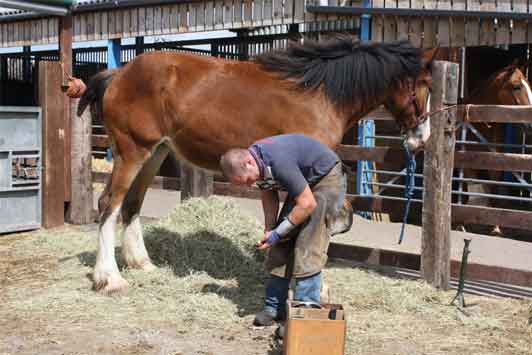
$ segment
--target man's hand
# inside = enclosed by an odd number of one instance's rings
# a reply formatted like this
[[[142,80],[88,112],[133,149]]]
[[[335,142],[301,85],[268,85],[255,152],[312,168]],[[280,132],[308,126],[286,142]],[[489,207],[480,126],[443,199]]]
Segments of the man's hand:
[[[267,231],[263,238],[257,242],[256,246],[257,248],[262,250],[270,248],[272,246],[278,242],[280,237],[279,236],[276,231]]]

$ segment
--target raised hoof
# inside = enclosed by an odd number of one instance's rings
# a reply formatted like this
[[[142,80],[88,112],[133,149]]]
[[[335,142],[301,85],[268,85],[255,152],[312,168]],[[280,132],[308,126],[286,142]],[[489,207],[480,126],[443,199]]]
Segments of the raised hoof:
[[[335,236],[333,235],[344,233],[350,230],[353,224],[353,214],[354,212],[351,203],[345,199],[342,206],[335,213],[331,215],[326,215],[326,223],[328,232],[330,236]]]
[[[111,275],[98,282],[94,281],[94,289],[99,293],[106,296],[119,295],[126,293],[129,287],[129,283],[119,275]]]

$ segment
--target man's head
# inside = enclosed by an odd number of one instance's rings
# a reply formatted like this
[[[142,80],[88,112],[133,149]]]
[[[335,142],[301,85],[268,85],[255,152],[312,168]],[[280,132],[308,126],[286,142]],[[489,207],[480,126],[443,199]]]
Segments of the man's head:
[[[251,185],[260,179],[260,172],[257,164],[254,158],[247,149],[238,149],[232,149],[226,152],[220,159],[220,165],[224,175],[231,183],[239,185]]]

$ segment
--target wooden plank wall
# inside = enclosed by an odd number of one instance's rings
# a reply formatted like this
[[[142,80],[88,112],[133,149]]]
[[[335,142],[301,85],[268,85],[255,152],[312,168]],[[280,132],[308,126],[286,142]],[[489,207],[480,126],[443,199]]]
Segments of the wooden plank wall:
[[[206,0],[186,3],[176,1],[176,4],[120,9],[96,12],[77,13],[74,17],[74,42],[151,35],[157,35],[241,28],[258,28],[264,26],[306,23],[309,31],[347,31],[355,29],[358,24],[358,17],[354,17],[307,13],[304,8],[308,4],[323,4],[325,0]],[[425,47],[432,47],[436,45],[453,47],[466,45],[471,46],[482,45],[527,43],[532,36],[532,22],[469,18],[374,16],[372,30],[374,40],[381,41],[408,38],[415,44]],[[527,0],[373,0],[373,7],[392,8],[440,9],[483,11],[517,12],[522,13],[532,12]],[[48,18],[0,23],[0,47],[25,46],[23,45],[58,43],[58,19]],[[331,6],[341,5],[362,6],[362,0],[326,0],[327,4]]]
[[[373,40],[384,41],[407,38],[416,45],[428,48],[438,45],[444,47],[476,46],[483,45],[508,44],[529,43],[529,37],[532,41],[532,23],[522,20],[518,21],[499,19],[495,21],[491,19],[449,17],[414,17],[374,16],[372,26]],[[373,0],[373,8],[404,8],[427,9],[456,10],[489,11],[524,13],[532,12],[532,7],[528,7],[528,0]]]
[[[295,3],[299,4],[299,10],[304,13],[304,0],[212,0],[187,3],[176,1],[176,4],[120,9],[96,12],[77,13],[74,17],[74,42],[141,36],[185,33],[249,27],[257,27],[288,24],[294,23]],[[15,22],[6,22],[0,23],[0,47],[9,47],[40,44],[58,43],[58,21],[56,17]]]

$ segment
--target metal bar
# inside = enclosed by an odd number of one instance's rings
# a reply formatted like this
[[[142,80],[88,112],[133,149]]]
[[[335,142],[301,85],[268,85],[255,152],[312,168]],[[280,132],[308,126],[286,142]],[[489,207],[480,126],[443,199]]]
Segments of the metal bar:
[[[484,143],[489,143],[482,135],[482,134],[475,129],[472,125],[466,122],[465,124],[467,128],[469,128],[480,141]],[[515,179],[524,184],[527,184],[527,182],[517,174],[514,172],[512,172],[512,176],[513,175]],[[492,148],[488,147],[488,149],[492,152],[496,152],[496,150]],[[532,191],[532,188],[527,188],[531,191]]]
[[[15,9],[27,11],[32,11],[41,14],[53,15],[58,16],[66,16],[69,11],[65,7],[46,5],[42,4],[30,3],[26,1],[0,0],[0,6]]]
[[[459,193],[459,191],[453,189],[452,194],[456,195],[460,194],[468,196],[483,197],[485,197],[495,199],[500,199],[514,201],[519,201],[532,203],[532,199],[530,198],[526,198],[520,197],[510,196],[491,194],[478,193],[470,192],[465,192]]]
[[[371,136],[367,136],[367,138],[381,139],[392,140],[402,140],[402,138],[401,137],[393,136],[374,135],[373,135]]]
[[[471,178],[455,177],[452,181],[457,181],[474,183],[478,183],[494,185],[513,187],[517,188],[522,187],[527,188],[532,187],[532,184],[525,184],[517,182],[505,182],[501,181],[487,180]],[[401,172],[394,171],[380,170],[375,169],[373,170],[368,170],[368,172],[385,175],[391,175],[399,177],[406,176],[403,169]],[[415,177],[422,178],[424,174],[414,174]],[[392,180],[388,181],[392,183]],[[396,181],[397,179],[393,180]]]
[[[457,181],[475,183],[481,183],[485,184],[502,186],[515,187],[520,188],[518,187],[527,188],[531,188],[532,184],[526,184],[515,182],[496,181],[492,180],[486,180],[470,178],[463,178],[457,177],[459,178],[453,178],[453,181]]]
[[[432,9],[389,8],[369,8],[353,6],[310,6],[306,6],[306,11],[310,13],[330,14],[353,15],[381,15],[402,16],[415,17],[419,16],[428,17],[445,17],[478,18],[498,18],[518,20],[528,20],[532,19],[532,13],[508,12],[484,11],[475,11]]]
[[[405,169],[401,170],[400,172],[396,171],[379,170],[377,169],[371,170],[370,168],[369,172],[372,172],[380,174],[389,175],[393,175],[401,177],[402,176],[406,176],[406,174]],[[415,177],[423,178],[423,174],[414,174]]]
[[[393,184],[400,179],[400,176],[393,178],[385,183],[385,186],[382,187],[377,191],[376,195],[379,195],[386,190],[386,186],[390,185],[388,184]],[[402,185],[403,187],[404,190],[404,185]]]
[[[460,195],[480,197],[485,197],[495,199],[501,199],[515,201],[519,201],[532,203],[532,198],[527,198],[511,196],[500,195],[470,192],[461,192],[457,190],[452,190],[452,195]],[[393,184],[373,182],[367,182],[366,185],[385,186],[383,187],[391,188],[404,189],[404,185]],[[423,187],[414,187],[415,190],[423,190]]]

